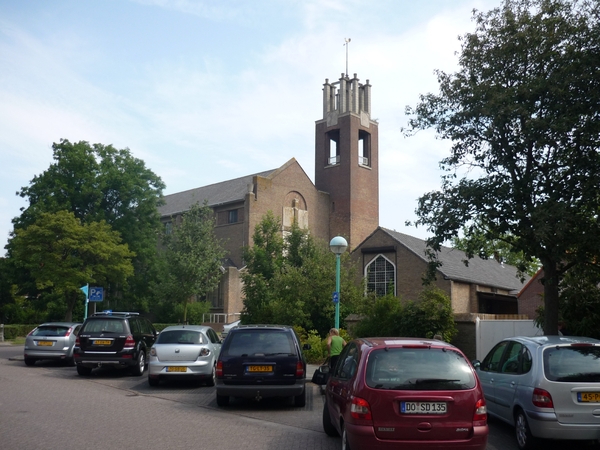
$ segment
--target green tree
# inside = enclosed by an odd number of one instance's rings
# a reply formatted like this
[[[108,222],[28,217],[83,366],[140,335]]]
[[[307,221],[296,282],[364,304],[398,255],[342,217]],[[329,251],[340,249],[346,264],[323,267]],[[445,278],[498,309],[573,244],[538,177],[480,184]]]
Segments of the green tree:
[[[432,338],[437,334],[441,335],[445,341],[450,342],[457,332],[455,325],[450,297],[440,289],[430,285],[421,292],[417,301],[399,299],[391,294],[376,298],[367,304],[362,312],[363,318],[357,325],[355,329],[355,334],[360,337],[375,336],[383,337],[392,336]]]
[[[335,289],[335,256],[329,249],[327,243],[317,241],[306,231],[294,224],[283,239],[280,220],[269,212],[255,228],[253,247],[245,249],[246,270],[243,275],[245,299],[242,319],[244,323],[275,323],[299,326],[307,330],[315,330],[323,337],[334,324],[334,305],[332,301],[332,294]],[[360,284],[356,284],[356,270],[347,254],[342,256],[340,318],[343,326],[345,317],[359,309],[365,299]]]
[[[147,168],[142,160],[133,157],[128,149],[119,150],[110,145],[90,144],[83,141],[72,143],[65,139],[52,145],[54,161],[47,170],[33,178],[27,186],[22,188],[17,194],[29,201],[29,207],[22,209],[21,215],[13,220],[15,230],[22,229],[35,222],[42,213],[56,213],[64,210],[72,212],[83,224],[104,221],[120,234],[123,241],[135,255],[134,261],[135,276],[128,285],[124,297],[141,299],[148,295],[148,287],[156,256],[157,239],[161,226],[157,207],[162,204],[162,192],[164,185],[160,178]],[[111,289],[115,289],[118,285],[115,280],[109,280]],[[12,239],[6,247],[11,258]]]
[[[407,107],[407,113],[412,115],[406,134],[433,127],[440,138],[452,140],[451,154],[440,163],[449,173],[442,177],[442,190],[427,193],[418,200],[416,225],[424,225],[435,235],[427,241],[435,252],[443,242],[456,237],[462,226],[472,223],[481,224],[488,238],[505,240],[513,252],[522,252],[525,262],[538,258],[544,270],[545,334],[557,334],[560,281],[569,270],[582,264],[594,266],[600,254],[600,228],[598,224],[600,172],[600,123],[597,106],[600,102],[600,28],[598,24],[598,2],[555,0],[505,0],[500,7],[485,13],[474,11],[476,30],[463,36],[458,71],[452,75],[437,71],[440,93],[423,95],[415,109]]]
[[[226,254],[222,244],[216,237],[214,231],[215,223],[214,214],[211,208],[206,205],[195,204],[181,217],[181,221],[173,226],[171,234],[164,235],[163,248],[161,255],[162,261],[159,282],[155,289],[164,301],[183,306],[183,323],[187,322],[188,304],[193,300],[204,299],[208,293],[217,288],[221,275],[222,260]]]
[[[18,265],[28,270],[35,282],[38,289],[50,291],[57,296],[56,301],[63,301],[65,320],[70,321],[75,303],[84,299],[80,288],[87,283],[106,285],[109,280],[116,282],[125,282],[127,278],[133,274],[133,267],[131,261],[134,255],[121,240],[119,233],[114,231],[104,222],[81,223],[72,212],[60,211],[56,213],[40,213],[35,221],[26,227],[16,229],[12,241],[12,255]]]
[[[469,236],[468,238],[455,237],[451,239],[452,247],[463,251],[468,255],[476,255],[483,259],[494,259],[498,262],[520,268],[525,271],[521,275],[533,276],[538,270],[540,266],[538,259],[530,259],[525,257],[523,251],[517,251],[514,247],[509,244],[510,237],[504,236],[498,237],[492,236],[488,236],[484,228],[478,224],[471,224],[467,227],[463,227],[462,235]]]

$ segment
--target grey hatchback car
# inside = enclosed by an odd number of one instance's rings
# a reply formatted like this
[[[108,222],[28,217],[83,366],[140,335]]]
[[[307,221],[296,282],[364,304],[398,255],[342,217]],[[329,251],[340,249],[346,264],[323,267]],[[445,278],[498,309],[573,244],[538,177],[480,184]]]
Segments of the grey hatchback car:
[[[486,356],[482,362],[473,361],[483,388],[489,414],[514,426],[518,447],[523,450],[540,447],[541,439],[548,439],[596,441],[600,439],[600,340],[583,337],[538,336],[534,337],[514,337],[501,340]]]
[[[30,366],[34,365],[37,360],[58,360],[63,361],[70,365],[74,364],[73,353],[77,335],[82,324],[74,322],[48,322],[40,325],[32,330],[26,337],[24,348],[24,361],[26,365]]]

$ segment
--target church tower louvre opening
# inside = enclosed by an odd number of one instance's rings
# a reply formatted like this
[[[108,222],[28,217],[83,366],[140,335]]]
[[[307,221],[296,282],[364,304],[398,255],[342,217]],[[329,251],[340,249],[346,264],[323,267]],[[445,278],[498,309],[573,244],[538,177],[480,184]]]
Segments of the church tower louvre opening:
[[[330,194],[330,238],[339,235],[347,238],[351,250],[358,245],[379,226],[378,142],[378,123],[371,119],[371,86],[368,79],[364,84],[360,83],[356,73],[351,79],[343,73],[338,81],[331,83],[326,78],[323,88],[323,118],[316,122],[315,155],[315,185],[317,189]]]

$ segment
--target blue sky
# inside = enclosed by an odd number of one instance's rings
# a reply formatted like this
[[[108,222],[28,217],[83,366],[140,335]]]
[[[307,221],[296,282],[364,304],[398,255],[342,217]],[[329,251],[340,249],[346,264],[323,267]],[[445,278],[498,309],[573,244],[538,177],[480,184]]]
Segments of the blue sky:
[[[438,91],[434,70],[455,71],[460,35],[473,30],[472,9],[486,11],[499,5],[501,0],[271,0],[51,0],[0,0],[0,256],[12,227],[11,221],[27,203],[14,194],[52,163],[51,144],[62,139],[126,147],[164,180],[168,194],[279,167],[294,156],[314,181],[314,122],[322,118],[322,86],[326,78],[335,82],[346,69],[344,38],[351,38],[349,49],[349,72],[372,84],[372,118],[379,120],[380,225],[425,239],[426,229],[405,226],[405,221],[415,219],[416,198],[440,186],[439,161],[448,154],[450,143],[436,139],[432,131],[405,138],[399,129],[406,124],[405,105],[416,105],[419,94]]]

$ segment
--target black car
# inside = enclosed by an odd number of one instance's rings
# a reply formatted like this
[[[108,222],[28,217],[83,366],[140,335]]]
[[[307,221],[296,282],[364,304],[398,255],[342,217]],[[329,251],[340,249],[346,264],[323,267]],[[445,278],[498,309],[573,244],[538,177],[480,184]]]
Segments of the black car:
[[[222,346],[216,368],[216,399],[219,406],[228,406],[230,396],[259,400],[270,397],[293,397],[295,406],[302,407],[306,404],[306,361],[297,335],[292,327],[272,325],[241,325],[230,330]],[[310,349],[309,345],[305,344],[304,349]]]
[[[85,321],[75,342],[74,356],[77,367],[78,375],[90,375],[93,368],[104,366],[111,366],[119,368],[129,368],[134,375],[140,376],[144,373],[149,352],[156,339],[158,332],[147,318],[140,317],[138,313],[128,312],[105,312],[91,315]]]

